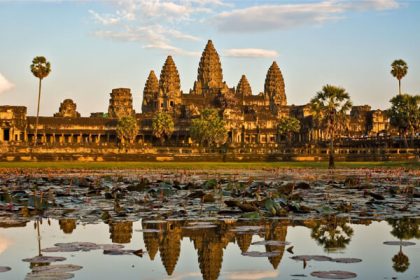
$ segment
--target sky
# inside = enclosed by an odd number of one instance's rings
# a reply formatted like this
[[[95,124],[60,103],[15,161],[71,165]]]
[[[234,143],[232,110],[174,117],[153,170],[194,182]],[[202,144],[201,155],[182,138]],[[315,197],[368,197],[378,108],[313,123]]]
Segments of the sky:
[[[187,93],[196,79],[199,59],[208,39],[212,40],[221,58],[224,79],[230,87],[236,86],[242,74],[246,74],[254,95],[263,90],[265,75],[272,62],[276,60],[284,76],[288,103],[298,105],[305,104],[326,84],[341,86],[346,89],[355,105],[369,104],[374,109],[386,109],[389,105],[389,99],[398,92],[397,81],[390,74],[390,65],[394,59],[404,59],[409,67],[408,74],[402,81],[403,93],[420,94],[420,1],[372,0],[257,1],[199,0],[106,0],[102,1],[76,0],[9,1],[0,0],[0,105],[18,105],[28,107],[28,115],[35,115],[36,108],[38,81],[28,69],[34,56],[45,56],[52,64],[52,72],[43,82],[40,115],[49,116],[58,111],[60,103],[67,98],[74,99],[82,116],[89,116],[91,112],[107,112],[109,95],[113,88],[126,87],[132,90],[134,110],[141,112],[142,93],[149,71],[153,69],[158,76],[167,55],[172,55],[180,74],[182,90]]]

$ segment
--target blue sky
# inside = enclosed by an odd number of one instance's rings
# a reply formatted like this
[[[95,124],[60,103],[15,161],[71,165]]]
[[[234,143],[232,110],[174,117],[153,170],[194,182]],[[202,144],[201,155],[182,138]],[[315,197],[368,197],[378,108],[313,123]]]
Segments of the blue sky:
[[[28,114],[35,114],[37,93],[37,82],[28,69],[33,57],[44,54],[51,63],[53,70],[44,83],[40,115],[51,115],[58,110],[60,102],[66,98],[71,98],[77,103],[79,112],[86,117],[92,112],[107,111],[109,96],[112,88],[123,87],[132,88],[135,111],[140,112],[143,88],[149,71],[153,69],[158,75],[167,55],[172,54],[181,76],[181,86],[184,92],[188,92],[196,78],[199,57],[208,39],[212,39],[221,57],[224,77],[229,86],[236,86],[242,74],[246,74],[255,95],[262,91],[266,73],[273,60],[277,60],[285,79],[288,104],[306,104],[325,83],[346,87],[355,105],[370,104],[373,109],[388,107],[390,98],[397,93],[397,81],[389,74],[392,61],[398,58],[404,59],[409,65],[408,75],[402,81],[403,91],[413,94],[420,94],[420,1],[375,0],[367,1],[324,0],[306,1],[149,0],[66,1],[2,1],[0,7],[0,104],[28,106]]]

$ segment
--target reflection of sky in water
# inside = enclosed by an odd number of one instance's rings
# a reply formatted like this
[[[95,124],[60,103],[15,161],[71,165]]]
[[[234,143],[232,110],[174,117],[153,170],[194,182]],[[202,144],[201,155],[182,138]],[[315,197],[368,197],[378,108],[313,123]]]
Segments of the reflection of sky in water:
[[[230,241],[223,251],[223,261],[219,279],[235,280],[240,279],[290,279],[292,274],[307,274],[306,279],[311,279],[310,272],[318,270],[344,270],[358,273],[358,279],[382,279],[396,276],[400,279],[413,279],[420,276],[420,268],[418,264],[420,260],[420,243],[413,246],[403,247],[403,252],[410,258],[410,267],[403,273],[396,273],[392,267],[392,257],[399,252],[399,246],[387,246],[382,244],[383,241],[398,240],[390,234],[391,227],[386,222],[373,222],[368,226],[351,224],[354,231],[351,241],[344,249],[328,253],[311,238],[311,229],[300,226],[288,226],[286,240],[292,243],[295,255],[306,255],[310,254],[327,255],[331,257],[351,257],[364,259],[361,263],[349,264],[309,261],[307,267],[303,270],[303,263],[289,259],[292,255],[285,251],[278,267],[275,271],[267,258],[255,258],[242,256],[238,245]],[[152,262],[147,254],[141,258],[134,256],[111,256],[103,255],[102,250],[86,252],[58,253],[46,253],[43,255],[63,256],[67,258],[64,263],[84,266],[82,270],[75,272],[75,279],[174,279],[181,280],[202,278],[196,250],[193,242],[188,237],[184,237],[181,242],[181,251],[173,275],[168,277],[158,252]],[[0,274],[0,279],[4,280],[13,279],[24,279],[25,275],[30,271],[29,264],[20,260],[37,255],[37,245],[36,232],[31,221],[26,228],[0,228],[0,266],[11,266],[12,271]],[[108,224],[84,225],[78,224],[76,229],[70,234],[64,234],[60,229],[57,221],[53,220],[50,227],[45,220],[41,226],[42,248],[52,247],[57,242],[85,241],[106,244],[111,243]],[[133,226],[132,238],[130,244],[125,244],[127,249],[145,249],[142,232],[136,231],[142,228],[141,222],[135,222]],[[247,251],[260,251],[265,252],[265,245],[251,245]],[[265,238],[254,234],[252,241],[262,240]]]

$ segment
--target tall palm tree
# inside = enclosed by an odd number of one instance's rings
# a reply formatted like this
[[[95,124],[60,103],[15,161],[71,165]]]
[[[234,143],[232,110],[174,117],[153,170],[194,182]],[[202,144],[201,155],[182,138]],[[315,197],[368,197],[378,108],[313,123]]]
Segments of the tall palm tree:
[[[401,79],[406,75],[408,71],[408,67],[407,63],[403,60],[401,59],[397,59],[399,60],[394,60],[392,64],[391,65],[392,68],[390,73],[398,80],[399,86],[399,93],[401,96]]]
[[[51,66],[50,62],[47,61],[45,57],[41,56],[38,56],[34,58],[30,67],[31,71],[35,77],[39,79],[38,103],[37,108],[37,112],[35,130],[35,134],[34,145],[36,145],[37,141],[38,126],[40,105],[41,91],[42,79],[43,79],[48,76],[51,71]]]
[[[347,117],[346,113],[351,109],[352,103],[348,94],[344,88],[329,85],[322,87],[322,91],[318,92],[310,101],[311,107],[316,119],[318,119],[320,124],[325,130],[326,134],[329,139],[329,168],[335,168],[334,155],[334,139],[342,133],[340,132],[345,130]]]

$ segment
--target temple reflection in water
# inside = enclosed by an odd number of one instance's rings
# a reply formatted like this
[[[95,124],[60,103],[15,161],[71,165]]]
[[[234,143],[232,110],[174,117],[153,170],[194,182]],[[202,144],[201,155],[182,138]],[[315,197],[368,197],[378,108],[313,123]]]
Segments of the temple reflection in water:
[[[143,240],[149,258],[153,262],[158,254],[168,276],[174,275],[181,253],[182,241],[185,237],[192,242],[197,255],[198,265],[203,279],[218,279],[221,273],[224,252],[229,244],[236,245],[242,254],[251,251],[267,252],[266,258],[274,270],[278,270],[288,246],[297,244],[286,245],[288,227],[304,227],[310,230],[310,237],[327,252],[344,251],[350,244],[354,233],[352,224],[370,225],[373,221],[368,219],[352,220],[348,218],[339,218],[335,216],[327,216],[320,219],[292,220],[263,220],[259,221],[241,220],[215,220],[204,222],[198,222],[182,220],[141,220]],[[386,221],[390,228],[390,234],[401,241],[420,237],[419,226],[420,219],[405,218]],[[133,221],[115,220],[107,222],[109,229],[109,238],[113,243],[126,244],[131,243],[133,235]],[[396,254],[392,257],[392,266],[395,272],[402,273],[410,267],[410,262],[401,245]],[[75,218],[65,218],[58,220],[59,229],[66,235],[74,233],[78,223]],[[0,227],[23,227],[27,222],[15,221],[15,223],[0,224]],[[36,232],[40,234],[39,227],[51,228],[51,223],[42,223],[41,216],[37,221]],[[269,242],[261,242],[257,245],[252,241],[271,241]],[[41,244],[37,244],[40,253]],[[42,240],[41,236],[36,240]]]

